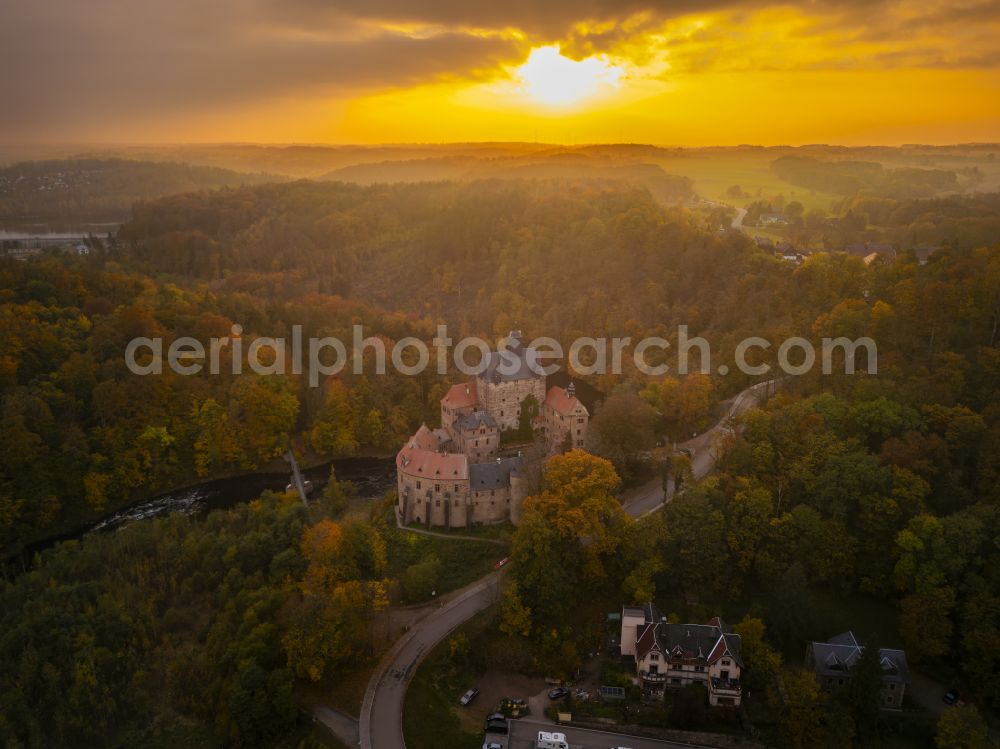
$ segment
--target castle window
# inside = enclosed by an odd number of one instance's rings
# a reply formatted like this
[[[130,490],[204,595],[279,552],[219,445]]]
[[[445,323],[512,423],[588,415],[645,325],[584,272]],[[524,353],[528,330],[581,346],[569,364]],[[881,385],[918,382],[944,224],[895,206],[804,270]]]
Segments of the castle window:
[[[435,484],[435,491],[436,491],[440,492],[441,488],[440,484]]]
[[[435,502],[435,506],[440,507],[441,502],[438,498]]]
[[[422,489],[420,480],[416,481],[416,489]]]

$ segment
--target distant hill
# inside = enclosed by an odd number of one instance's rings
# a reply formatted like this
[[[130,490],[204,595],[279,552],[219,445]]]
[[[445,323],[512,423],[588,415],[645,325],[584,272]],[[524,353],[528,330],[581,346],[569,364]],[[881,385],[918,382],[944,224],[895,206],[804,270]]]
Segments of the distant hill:
[[[453,180],[466,181],[489,179],[515,179],[620,181],[644,187],[661,200],[676,201],[689,199],[694,195],[692,179],[670,174],[657,165],[646,163],[622,163],[622,159],[612,159],[599,152],[579,150],[569,151],[556,150],[551,152],[504,158],[480,158],[465,156],[386,161],[347,166],[324,175],[319,179],[365,184]]]
[[[908,167],[888,168],[877,162],[848,160],[828,161],[809,157],[788,155],[780,157],[772,163],[771,169],[781,178],[789,183],[804,187],[847,196],[865,194],[902,199],[929,197],[944,191],[956,190],[959,186],[958,175],[951,170]]]
[[[264,174],[249,174],[216,167],[112,158],[108,159],[70,159],[22,162],[0,169],[0,220],[15,221],[42,221],[84,219],[91,221],[113,221],[125,219],[134,203],[180,193],[225,187],[235,187],[287,179]]]

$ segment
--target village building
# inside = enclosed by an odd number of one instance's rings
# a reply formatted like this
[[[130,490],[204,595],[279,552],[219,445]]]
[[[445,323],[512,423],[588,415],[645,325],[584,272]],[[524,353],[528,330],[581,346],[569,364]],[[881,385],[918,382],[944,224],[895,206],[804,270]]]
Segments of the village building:
[[[710,705],[740,706],[742,694],[740,677],[742,668],[741,639],[717,616],[705,624],[681,624],[668,622],[651,602],[638,606],[626,606],[621,613],[620,655],[633,661],[636,669],[636,682],[648,693],[662,692],[667,688],[681,688],[694,684],[701,684],[706,688]]]
[[[574,386],[546,388],[546,378],[536,350],[525,345],[520,331],[510,332],[501,351],[490,352],[481,373],[470,382],[453,385],[440,401],[441,428],[433,430],[423,424],[397,454],[397,516],[403,524],[422,523],[432,526],[458,528],[509,521],[518,524],[527,490],[525,458],[519,453],[504,455],[500,445],[504,434],[530,433],[548,455],[584,447],[589,417],[586,407],[577,399]]]
[[[851,670],[861,656],[864,647],[851,630],[835,636],[826,642],[812,642],[807,645],[806,665],[813,670],[820,688],[827,692],[834,692],[845,686],[852,676]],[[880,707],[884,709],[900,709],[906,687],[910,680],[907,660],[904,650],[883,648],[879,650],[881,674]]]

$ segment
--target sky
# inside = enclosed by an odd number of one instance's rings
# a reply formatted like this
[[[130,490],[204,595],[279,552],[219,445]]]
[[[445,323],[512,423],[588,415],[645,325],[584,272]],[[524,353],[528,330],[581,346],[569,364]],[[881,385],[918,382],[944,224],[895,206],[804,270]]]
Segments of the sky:
[[[302,142],[325,143],[448,142],[464,141],[629,142],[697,146],[705,145],[839,143],[847,145],[1000,141],[1000,0],[810,0],[793,4],[740,0],[503,0],[0,0],[0,143]]]

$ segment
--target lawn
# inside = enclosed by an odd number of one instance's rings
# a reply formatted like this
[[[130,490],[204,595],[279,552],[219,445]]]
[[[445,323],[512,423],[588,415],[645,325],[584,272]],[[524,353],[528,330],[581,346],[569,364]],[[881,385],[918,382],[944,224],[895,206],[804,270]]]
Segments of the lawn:
[[[766,199],[781,194],[788,201],[796,200],[802,203],[806,210],[816,207],[830,212],[832,205],[839,202],[843,196],[811,190],[791,184],[781,179],[771,171],[770,164],[780,156],[780,152],[762,150],[751,152],[691,152],[655,160],[668,173],[690,177],[693,181],[696,192],[709,200],[719,200],[741,206],[756,199]],[[750,198],[731,199],[726,197],[726,189],[733,185],[739,185]]]
[[[407,747],[411,749],[480,749],[483,741],[481,730],[473,733],[463,729],[458,712],[458,698],[475,682],[477,674],[467,656],[452,654],[451,638],[446,638],[434,648],[418,668],[406,692],[403,715],[403,729]],[[483,627],[491,626],[497,610],[491,609],[463,625],[455,634],[463,634],[474,643]],[[486,705],[479,705],[475,708],[485,716]]]

